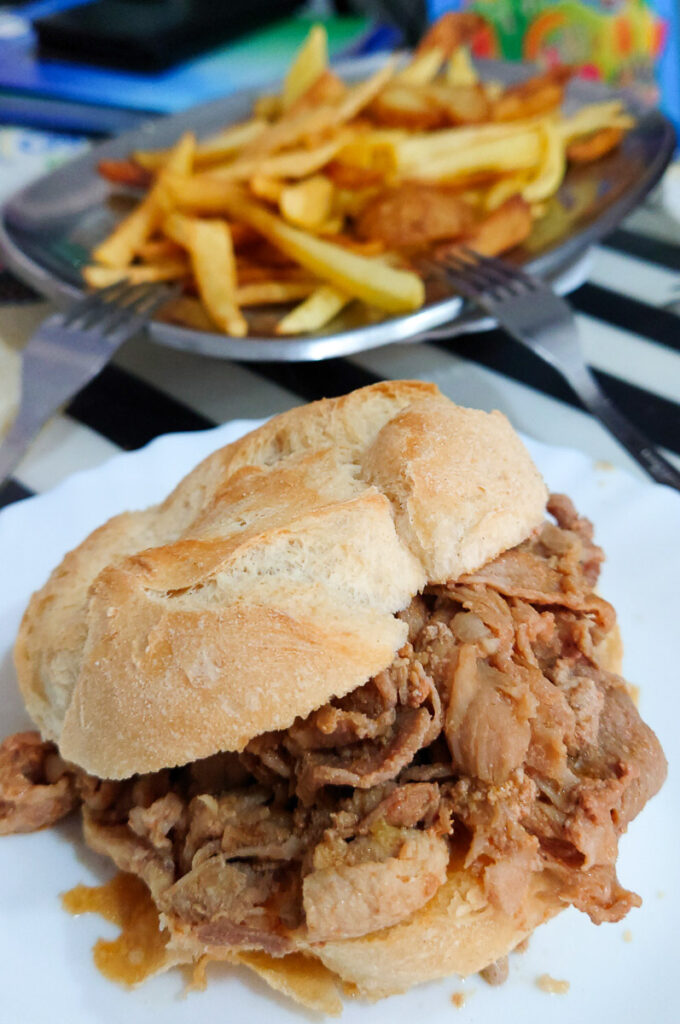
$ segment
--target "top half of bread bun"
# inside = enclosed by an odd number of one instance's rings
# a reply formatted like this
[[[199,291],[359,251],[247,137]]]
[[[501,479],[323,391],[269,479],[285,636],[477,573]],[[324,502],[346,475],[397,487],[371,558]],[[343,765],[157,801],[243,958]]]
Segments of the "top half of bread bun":
[[[67,556],[30,603],[17,640],[15,656],[20,685],[28,710],[44,735],[58,742],[62,755],[100,777],[119,778],[192,761],[221,750],[238,750],[260,732],[286,727],[332,698],[348,693],[389,664],[405,639],[406,625],[394,616],[426,583],[454,579],[477,568],[526,537],[543,517],[546,489],[522,444],[503,415],[460,408],[444,398],[434,386],[417,382],[387,382],[289,411],[206,459],[158,507],[117,515]]]

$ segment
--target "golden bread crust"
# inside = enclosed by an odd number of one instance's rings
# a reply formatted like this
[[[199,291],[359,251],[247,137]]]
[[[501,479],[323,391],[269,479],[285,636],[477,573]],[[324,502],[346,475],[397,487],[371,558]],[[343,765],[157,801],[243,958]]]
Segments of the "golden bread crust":
[[[15,659],[25,705],[45,736],[58,742],[62,755],[99,777],[120,778],[188,762],[225,749],[239,750],[258,733],[285,727],[335,697],[351,691],[388,665],[405,639],[406,625],[394,617],[425,584],[469,573],[526,537],[542,519],[546,495],[542,480],[505,416],[458,408],[430,385],[417,382],[384,382],[341,397],[294,409],[203,460],[159,506],[113,518],[69,554],[29,604],[16,644]]]
[[[357,994],[368,999],[377,999],[404,992],[415,985],[452,975],[467,976],[481,970],[512,950],[537,927],[557,914],[563,907],[546,875],[538,873],[533,877],[529,892],[516,913],[509,915],[489,904],[477,882],[464,869],[450,870],[447,879],[430,902],[405,922],[359,938],[325,943],[313,949],[320,961]]]

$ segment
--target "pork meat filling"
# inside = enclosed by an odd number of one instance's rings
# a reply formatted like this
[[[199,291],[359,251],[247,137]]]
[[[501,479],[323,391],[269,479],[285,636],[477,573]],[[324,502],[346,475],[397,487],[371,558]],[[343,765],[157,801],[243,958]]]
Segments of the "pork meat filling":
[[[304,942],[355,937],[399,922],[430,900],[445,879],[452,846],[479,880],[491,904],[511,914],[520,906],[534,871],[548,872],[562,899],[587,913],[596,922],[619,920],[640,898],[620,886],[615,871],[618,837],[663,782],[667,765],[655,735],[640,719],[623,679],[601,668],[599,653],[616,625],[612,607],[593,592],[603,554],[592,542],[592,529],[565,497],[553,496],[548,507],[552,517],[535,535],[470,576],[451,584],[428,587],[400,616],[408,624],[408,639],[390,667],[344,698],[335,699],[286,730],[260,735],[241,754],[225,753],[179,768],[117,782],[97,780],[61,761],[55,748],[29,733],[9,738],[0,751],[0,832],[31,830],[49,824],[81,803],[88,843],[145,880],[166,919],[207,946],[263,949],[280,956]]]

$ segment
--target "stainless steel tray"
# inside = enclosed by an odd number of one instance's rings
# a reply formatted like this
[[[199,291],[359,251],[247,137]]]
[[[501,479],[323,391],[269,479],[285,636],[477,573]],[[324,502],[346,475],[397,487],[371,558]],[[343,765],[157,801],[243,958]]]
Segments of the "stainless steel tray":
[[[249,115],[254,97],[262,90],[247,90],[166,118],[158,118],[96,147],[30,185],[9,199],[0,210],[0,250],[7,266],[19,277],[56,302],[67,302],[81,294],[80,269],[95,243],[107,234],[126,209],[126,199],[96,173],[99,159],[126,157],[131,150],[167,146],[188,128],[203,136]],[[595,163],[569,169],[564,182],[527,241],[507,257],[552,281],[561,292],[577,286],[583,279],[583,254],[607,233],[653,188],[672,156],[676,140],[672,126],[660,112],[643,108],[634,97],[606,90],[598,84],[578,80],[571,83],[567,96],[568,108],[620,95],[639,120],[616,152]],[[149,327],[151,338],[165,345],[215,357],[254,361],[286,361],[315,360],[345,355],[399,341],[487,328],[492,322],[466,307],[456,296],[430,295],[425,305],[415,313],[368,322],[363,307],[353,303],[320,333],[283,339],[271,335],[281,310],[264,309],[249,311],[250,337],[239,339],[156,322]],[[482,77],[509,82],[528,75],[527,67],[496,60],[479,62]],[[349,62],[337,69],[350,81],[370,74],[384,58],[374,56]]]

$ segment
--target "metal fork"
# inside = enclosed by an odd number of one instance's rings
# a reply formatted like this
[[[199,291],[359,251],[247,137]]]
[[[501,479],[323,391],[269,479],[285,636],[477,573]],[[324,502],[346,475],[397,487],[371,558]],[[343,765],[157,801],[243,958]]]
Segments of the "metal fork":
[[[20,408],[8,434],[0,446],[0,485],[8,478],[41,428],[52,415],[101,371],[121,344],[144,326],[158,309],[176,290],[176,286],[155,283],[134,285],[124,280],[89,295],[45,320],[28,341],[22,356]]]
[[[586,364],[580,347],[575,317],[567,303],[553,292],[550,286],[520,269],[512,267],[498,259],[482,256],[462,246],[458,252],[429,265],[445,275],[447,280],[465,298],[473,302],[495,318],[508,333],[551,365],[564,377],[583,404],[619,441],[654,480],[680,490],[680,472],[658,452],[650,440],[626,418],[602,390],[593,374]]]

